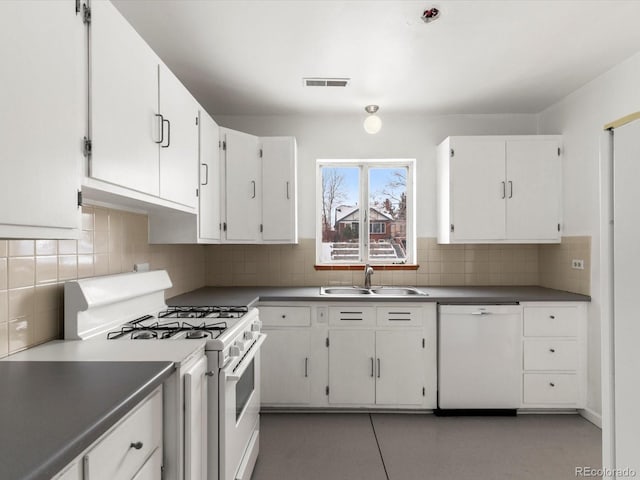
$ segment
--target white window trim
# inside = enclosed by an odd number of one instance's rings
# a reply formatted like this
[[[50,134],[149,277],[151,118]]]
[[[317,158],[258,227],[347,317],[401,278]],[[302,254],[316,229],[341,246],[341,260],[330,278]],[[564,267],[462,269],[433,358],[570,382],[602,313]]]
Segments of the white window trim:
[[[407,257],[404,262],[382,262],[378,260],[372,265],[417,265],[416,244],[416,216],[415,159],[365,159],[317,159],[316,164],[316,196],[315,200],[316,218],[316,265],[348,265],[370,263],[368,256],[369,235],[368,231],[369,219],[363,217],[363,213],[368,214],[369,184],[369,177],[368,172],[369,168],[407,168],[407,211],[406,215],[407,219],[406,233],[407,243],[406,249]],[[321,258],[322,246],[322,224],[321,205],[318,203],[322,193],[321,167],[353,167],[360,168],[360,192],[359,205],[366,205],[368,208],[359,208],[359,218],[360,258],[356,261],[346,261],[323,262]]]

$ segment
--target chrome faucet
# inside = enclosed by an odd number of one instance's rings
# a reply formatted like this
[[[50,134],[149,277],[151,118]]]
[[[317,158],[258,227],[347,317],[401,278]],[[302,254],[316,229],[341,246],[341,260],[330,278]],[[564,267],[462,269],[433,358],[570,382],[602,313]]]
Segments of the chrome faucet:
[[[374,273],[374,269],[368,264],[366,264],[364,268],[364,272],[365,276],[364,285],[365,288],[370,289],[371,287],[371,277]]]

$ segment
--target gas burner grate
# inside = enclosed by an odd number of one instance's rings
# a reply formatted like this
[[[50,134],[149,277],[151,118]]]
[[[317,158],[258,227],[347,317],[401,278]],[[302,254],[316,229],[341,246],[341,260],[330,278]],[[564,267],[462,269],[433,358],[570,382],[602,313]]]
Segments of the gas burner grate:
[[[181,326],[179,322],[173,322],[161,325],[157,322],[147,325],[141,325],[142,321],[155,318],[153,316],[149,315],[134,320],[120,329],[107,334],[107,339],[119,339],[129,335],[131,339],[165,339],[170,338],[177,333],[181,331]]]
[[[173,306],[162,312],[157,315],[161,318],[239,318],[243,316],[248,312],[248,308],[245,306]]]

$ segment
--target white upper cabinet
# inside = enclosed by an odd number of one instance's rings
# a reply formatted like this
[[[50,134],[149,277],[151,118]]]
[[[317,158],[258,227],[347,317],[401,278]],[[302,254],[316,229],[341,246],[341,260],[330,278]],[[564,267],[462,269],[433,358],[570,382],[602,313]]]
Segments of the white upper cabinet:
[[[159,71],[159,109],[163,126],[163,141],[160,145],[160,189],[159,196],[164,199],[195,208],[197,202],[198,162],[198,104],[188,91],[171,71],[164,64],[160,64]]]
[[[259,242],[260,237],[261,207],[259,141],[258,137],[222,127],[221,134],[223,144],[225,188],[225,214],[223,222],[225,237],[228,242],[251,243]]]
[[[262,240],[266,242],[283,243],[297,243],[297,223],[296,154],[296,142],[294,137],[260,137],[262,157],[262,221],[263,227]]]
[[[147,194],[156,196],[160,195],[159,146],[162,126],[158,109],[158,68],[160,61],[158,57],[109,1],[92,2],[92,17],[90,43],[91,61],[91,128],[92,150],[88,173],[90,177]]]
[[[561,207],[561,167],[560,146],[561,136],[474,136],[470,137],[448,137],[438,148],[437,172],[438,197],[438,243],[552,243],[560,241]]]
[[[220,154],[219,143],[220,139],[219,128],[215,121],[205,112],[200,111],[200,152],[199,213],[199,238],[215,241],[219,241],[221,232],[220,223]]]
[[[82,161],[82,139],[86,132],[86,40],[82,12],[76,12],[75,0],[54,2],[0,1],[0,29],[2,36],[0,51],[3,72],[0,93],[0,175],[3,180],[0,190],[0,238],[77,238],[80,218],[77,202]]]

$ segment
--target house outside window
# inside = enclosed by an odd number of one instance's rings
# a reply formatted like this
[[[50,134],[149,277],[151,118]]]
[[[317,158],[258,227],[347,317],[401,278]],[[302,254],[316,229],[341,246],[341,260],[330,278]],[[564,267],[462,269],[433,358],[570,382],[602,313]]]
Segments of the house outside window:
[[[415,264],[414,160],[317,160],[318,191],[317,196],[317,264],[359,264],[363,263],[382,264]],[[360,205],[368,205],[363,210]]]

